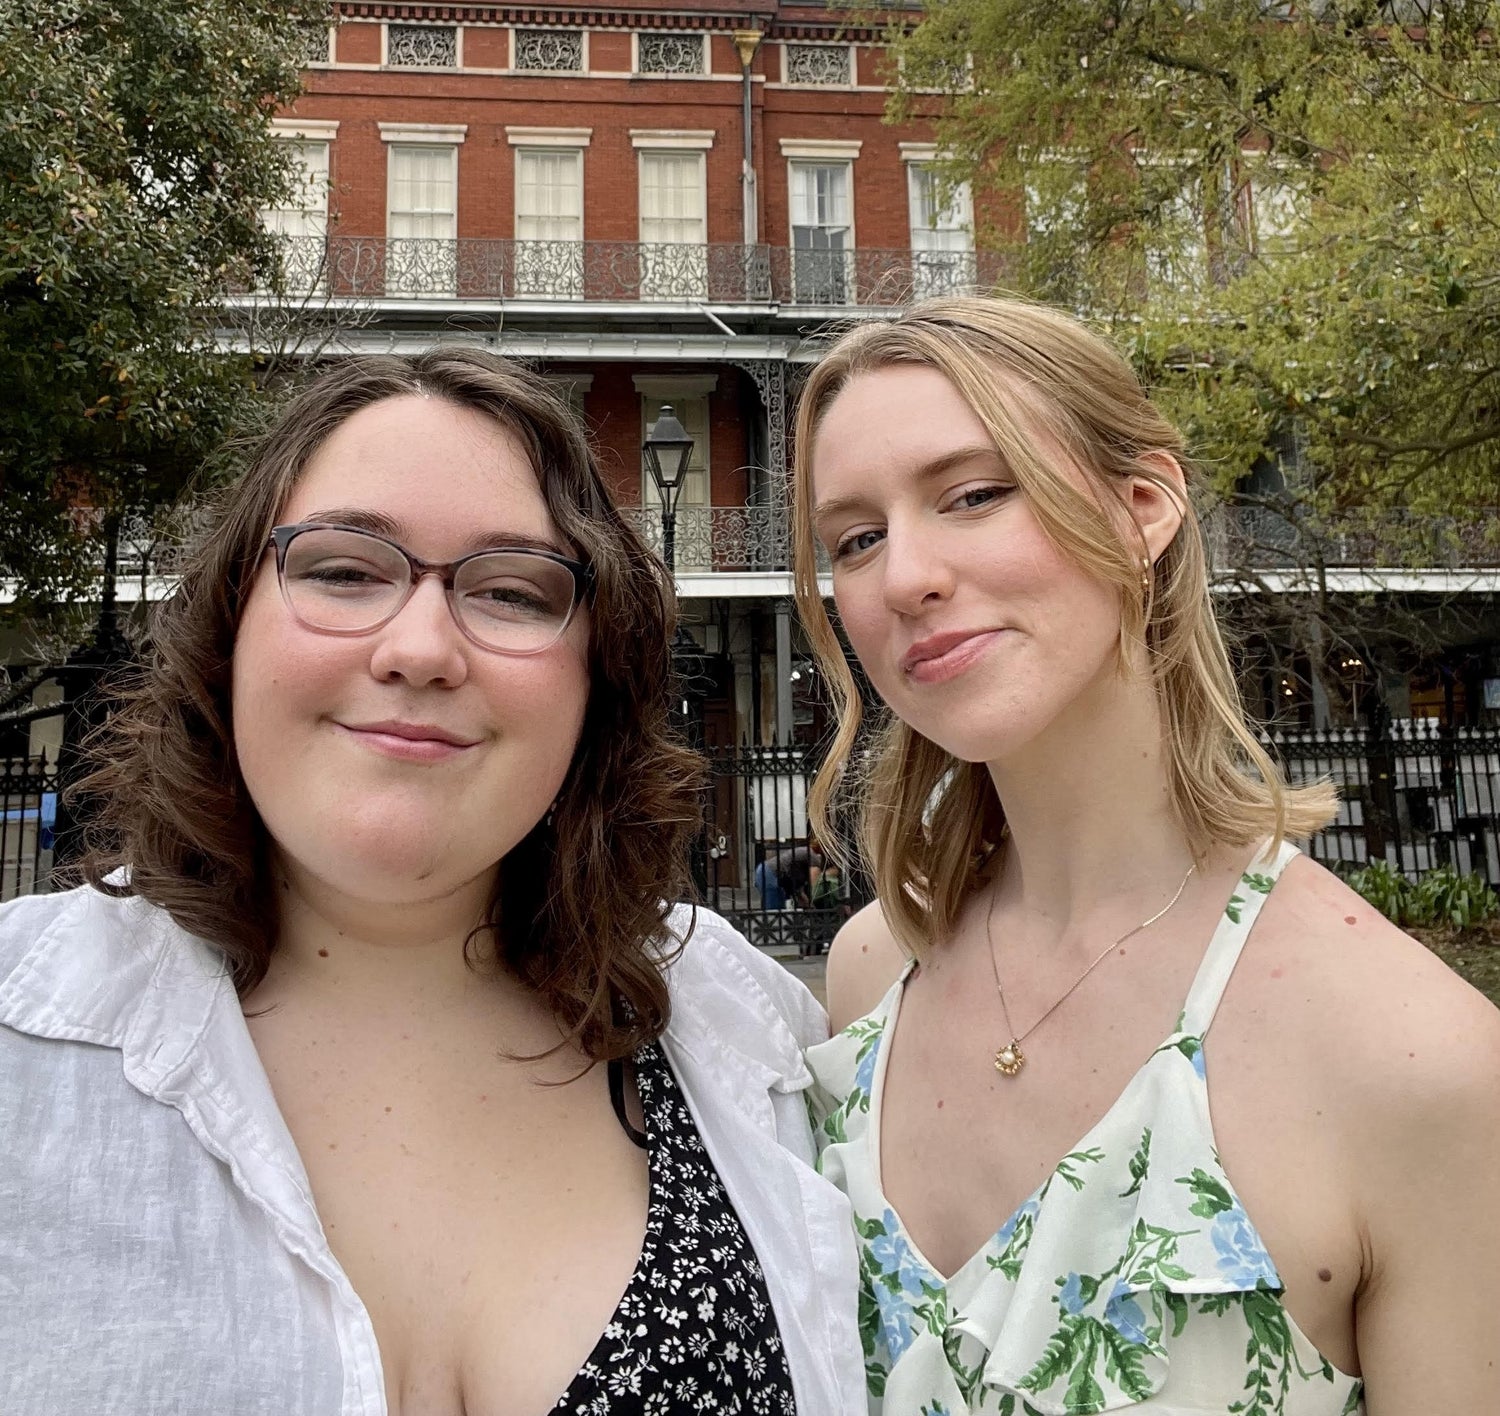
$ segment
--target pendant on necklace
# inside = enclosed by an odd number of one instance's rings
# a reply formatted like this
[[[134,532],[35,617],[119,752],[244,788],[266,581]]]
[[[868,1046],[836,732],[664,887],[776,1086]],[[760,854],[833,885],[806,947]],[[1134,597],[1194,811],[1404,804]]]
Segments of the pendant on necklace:
[[[1026,1059],[1017,1039],[1013,1039],[995,1054],[994,1065],[996,1070],[1007,1077],[1013,1077],[1020,1073],[1025,1064]]]

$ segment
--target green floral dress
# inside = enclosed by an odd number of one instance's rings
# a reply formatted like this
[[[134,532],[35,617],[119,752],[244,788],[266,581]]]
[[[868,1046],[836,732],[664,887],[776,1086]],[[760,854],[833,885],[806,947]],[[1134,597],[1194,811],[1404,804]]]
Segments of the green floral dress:
[[[878,1125],[885,1063],[884,1036],[895,1024],[909,967],[875,1010],[808,1054],[823,1170],[851,1199],[861,1247],[861,1326],[873,1414],[889,1416],[1071,1416],[1130,1408],[1158,1416],[1341,1416],[1363,1412],[1360,1381],[1334,1368],[1295,1325],[1280,1299],[1283,1283],[1218,1159],[1210,1117],[1203,1051],[1205,1036],[1260,907],[1296,848],[1285,846],[1243,876],[1210,943],[1176,1029],[1137,1072],[1109,1112],[975,1255],[949,1279],[936,1272],[909,1238],[880,1189]]]

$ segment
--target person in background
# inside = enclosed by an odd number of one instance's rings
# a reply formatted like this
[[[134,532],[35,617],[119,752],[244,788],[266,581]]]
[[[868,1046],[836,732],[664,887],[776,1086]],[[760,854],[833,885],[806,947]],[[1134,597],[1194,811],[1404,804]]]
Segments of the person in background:
[[[781,911],[784,907],[786,899],[778,871],[778,851],[775,846],[767,845],[762,848],[762,858],[755,868],[753,879],[762,911]]]
[[[844,1199],[814,1173],[801,1047],[826,1034],[823,1016],[803,987],[714,915],[669,903],[686,890],[701,767],[666,724],[674,598],[664,569],[614,509],[574,418],[541,376],[480,351],[439,349],[414,359],[378,356],[341,361],[293,402],[222,503],[216,527],[153,624],[151,655],[107,729],[87,791],[100,806],[82,888],[0,907],[0,1410],[8,1416],[265,1416],[542,1416],[862,1412],[854,1255]]]
[[[810,1050],[826,1173],[850,1195],[862,1251],[861,1323],[872,1408],[896,1416],[1136,1411],[1164,1416],[1407,1416],[1496,1410],[1500,1363],[1500,1207],[1500,1011],[1294,845],[1328,823],[1336,803],[1327,785],[1288,786],[1246,722],[1216,620],[1184,443],[1116,351],[1070,316],[1013,299],[937,300],[842,336],[812,372],[799,411],[794,511],[799,608],[841,708],[839,733],[809,800],[822,825],[845,783],[863,783],[862,838],[879,896],[837,935],[826,977],[835,1038]],[[818,548],[829,556],[838,622],[888,712],[873,739],[860,738],[859,700],[818,587]]]
[[[824,858],[817,837],[810,834],[805,844],[782,850],[778,858],[778,870],[784,895],[797,909],[806,909],[810,906],[811,890],[822,867]]]

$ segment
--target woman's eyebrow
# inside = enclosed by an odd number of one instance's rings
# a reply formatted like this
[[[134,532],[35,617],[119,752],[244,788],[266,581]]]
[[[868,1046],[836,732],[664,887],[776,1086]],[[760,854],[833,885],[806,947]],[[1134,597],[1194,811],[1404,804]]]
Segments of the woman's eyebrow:
[[[318,510],[302,519],[306,522],[339,525],[380,535],[403,544],[408,531],[403,523],[377,511],[367,508],[344,507]],[[492,530],[471,535],[465,542],[466,551],[479,551],[497,547],[540,550],[572,558],[574,553],[565,548],[554,538],[507,530]]]
[[[474,551],[496,548],[542,550],[573,559],[576,553],[564,547],[556,539],[508,531],[490,531],[470,537],[466,545]]]
[[[944,474],[956,466],[981,459],[1003,465],[999,452],[991,444],[974,444],[953,449],[917,467],[912,474],[917,480],[927,480]],[[845,511],[861,509],[869,504],[869,498],[858,493],[830,498],[815,505],[812,512],[812,520],[818,523]]]
[[[399,541],[404,531],[403,524],[382,513],[367,508],[337,507],[313,511],[300,519],[304,523],[336,525],[369,532]]]

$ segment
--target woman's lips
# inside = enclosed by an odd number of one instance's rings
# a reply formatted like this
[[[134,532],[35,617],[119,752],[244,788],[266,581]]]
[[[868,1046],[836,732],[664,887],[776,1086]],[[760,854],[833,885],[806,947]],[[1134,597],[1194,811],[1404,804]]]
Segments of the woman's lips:
[[[1005,631],[1001,629],[990,629],[968,636],[936,656],[919,658],[907,670],[908,677],[917,683],[934,684],[946,682],[962,674],[978,660],[988,649],[994,645]]]
[[[382,755],[403,761],[427,763],[445,761],[467,752],[473,744],[451,741],[445,738],[413,736],[374,728],[360,728],[339,724],[339,729],[361,745]]]

